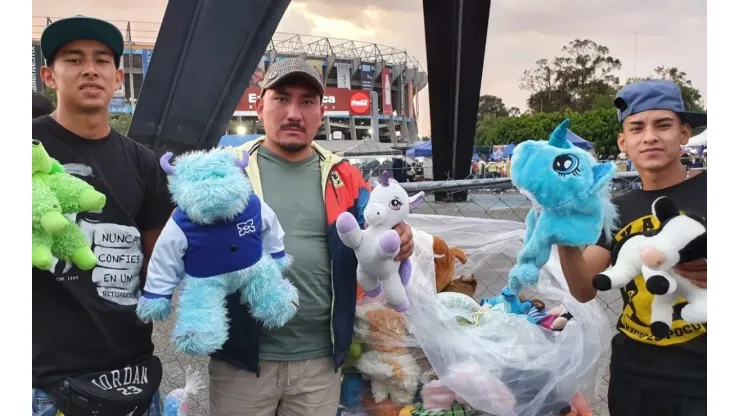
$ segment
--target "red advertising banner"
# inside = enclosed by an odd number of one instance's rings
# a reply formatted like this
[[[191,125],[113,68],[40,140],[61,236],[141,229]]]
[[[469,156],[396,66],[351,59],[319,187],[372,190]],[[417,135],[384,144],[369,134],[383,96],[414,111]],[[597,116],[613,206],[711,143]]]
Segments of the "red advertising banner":
[[[352,115],[366,115],[370,113],[370,97],[368,91],[341,89],[340,88],[326,87],[323,99],[326,115],[350,115],[354,102],[355,111]],[[251,116],[256,115],[256,109],[255,105],[261,91],[259,87],[250,87],[245,91],[236,108],[235,115]],[[367,104],[362,104],[364,99]],[[364,109],[364,112],[359,112]]]
[[[369,115],[371,108],[371,99],[369,93],[363,90],[361,91],[357,91],[351,96],[349,106],[350,104],[350,115]]]
[[[384,68],[381,73],[382,89],[382,108],[383,114],[387,116],[392,115],[393,110],[392,107],[391,80],[391,73],[390,68]]]

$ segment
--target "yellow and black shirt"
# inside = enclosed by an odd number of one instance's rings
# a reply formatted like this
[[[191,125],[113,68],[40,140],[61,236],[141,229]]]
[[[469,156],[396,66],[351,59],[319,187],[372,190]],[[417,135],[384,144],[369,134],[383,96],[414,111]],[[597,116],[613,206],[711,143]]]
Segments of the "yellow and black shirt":
[[[611,372],[631,380],[640,387],[648,390],[701,397],[706,397],[706,377],[707,325],[691,325],[680,319],[674,319],[670,335],[662,339],[653,338],[650,329],[652,295],[646,289],[644,276],[638,275],[621,292],[625,306],[617,324],[618,333],[612,341],[612,359]],[[620,247],[619,242],[633,234],[654,229],[659,226],[659,222],[651,213],[652,202],[660,196],[670,197],[682,209],[706,217],[707,205],[707,174],[704,172],[672,187],[654,191],[635,190],[616,198],[615,203],[619,211],[619,228],[610,245],[603,238],[596,244],[611,251]],[[674,308],[686,300],[680,299],[675,302]]]

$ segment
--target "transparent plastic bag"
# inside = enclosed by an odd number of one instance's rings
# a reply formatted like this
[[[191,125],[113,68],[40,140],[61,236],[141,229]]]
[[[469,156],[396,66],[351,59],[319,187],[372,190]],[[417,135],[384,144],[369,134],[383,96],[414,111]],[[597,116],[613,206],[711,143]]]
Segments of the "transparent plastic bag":
[[[358,301],[355,329],[355,337],[362,346],[362,354],[354,366],[370,384],[369,395],[377,405],[389,401],[398,406],[418,406],[421,401],[440,411],[450,405],[463,406],[466,414],[477,414],[533,416],[556,414],[569,406],[574,398],[582,396],[595,404],[599,358],[609,345],[609,323],[596,302],[581,304],[569,294],[555,250],[546,266],[542,269],[540,283],[526,297],[536,297],[549,307],[562,307],[573,316],[559,332],[534,324],[524,315],[515,315],[493,307],[480,305],[481,297],[495,297],[506,284],[506,277],[522,244],[525,224],[511,221],[413,214],[407,220],[414,230],[415,251],[412,257],[413,273],[407,289],[411,307],[404,315],[396,313],[383,303],[382,295],[375,299],[363,298]],[[475,300],[457,292],[436,294],[431,235],[444,239],[449,246],[463,250],[469,258],[467,264],[456,266],[456,276],[476,274],[480,282]]]
[[[185,378],[186,382],[184,387],[173,390],[165,397],[165,405],[164,416],[187,416],[189,412],[189,398],[196,394],[200,390],[206,387],[206,383],[203,377],[196,371],[193,371],[189,365],[186,371]]]

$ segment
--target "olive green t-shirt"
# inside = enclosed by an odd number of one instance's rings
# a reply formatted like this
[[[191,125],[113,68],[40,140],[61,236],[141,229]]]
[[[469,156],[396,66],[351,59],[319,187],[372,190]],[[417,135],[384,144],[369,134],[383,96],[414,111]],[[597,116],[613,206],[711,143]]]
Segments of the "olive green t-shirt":
[[[259,150],[257,163],[259,168],[264,200],[275,212],[285,233],[284,242],[286,253],[293,256],[293,263],[285,276],[296,286],[299,296],[299,309],[295,317],[282,328],[262,331],[260,349],[260,360],[283,361],[304,360],[331,356],[332,352],[330,321],[332,294],[331,267],[327,231],[327,219],[321,184],[321,175],[318,155],[314,152],[309,159],[298,162],[290,162],[261,146]]]

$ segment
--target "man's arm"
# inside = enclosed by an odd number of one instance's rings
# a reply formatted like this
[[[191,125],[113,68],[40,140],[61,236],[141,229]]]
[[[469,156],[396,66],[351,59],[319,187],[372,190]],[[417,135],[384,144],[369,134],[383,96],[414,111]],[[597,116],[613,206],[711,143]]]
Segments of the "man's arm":
[[[136,219],[136,223],[141,233],[141,241],[144,260],[141,270],[141,286],[145,286],[146,273],[156,242],[162,230],[175,208],[170,196],[165,172],[159,167],[159,163],[151,150],[147,149],[142,157],[145,161],[144,165],[146,182],[145,196]]]
[[[179,284],[184,272],[185,267],[183,257],[187,249],[187,239],[175,221],[170,219],[165,226],[158,240],[155,236],[153,256],[147,257],[147,280],[144,286],[144,297],[155,298],[163,297],[171,300],[175,290]]]
[[[574,247],[558,246],[558,250],[562,269],[571,293],[579,302],[585,303],[594,299],[597,292],[592,283],[593,277],[605,270],[609,267],[611,258],[610,251],[603,247],[598,245],[589,246],[583,251],[578,247]]]

